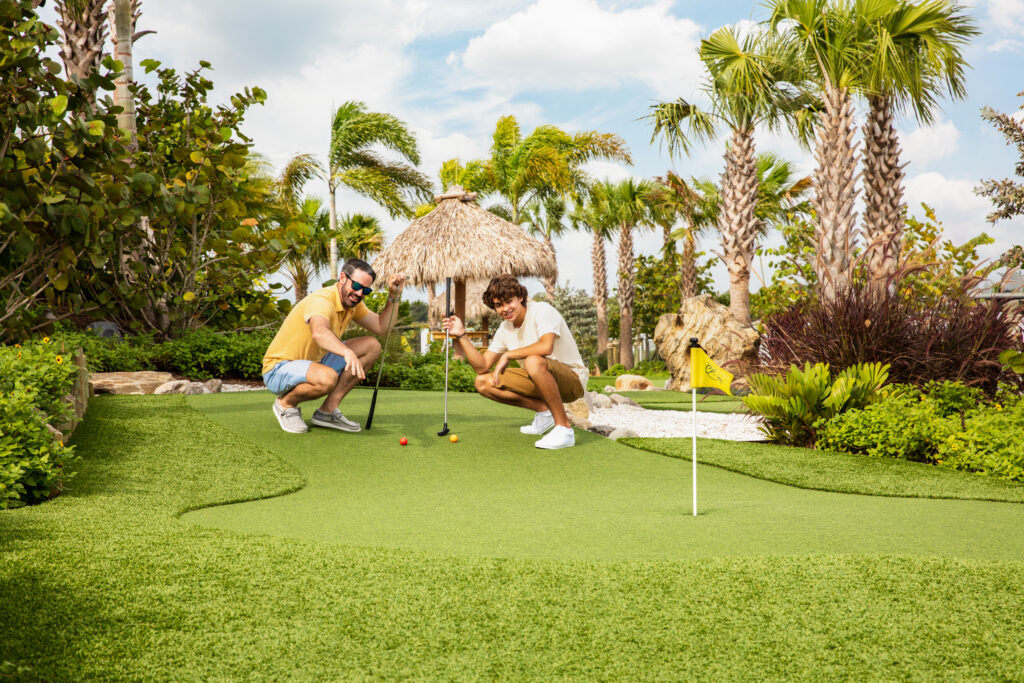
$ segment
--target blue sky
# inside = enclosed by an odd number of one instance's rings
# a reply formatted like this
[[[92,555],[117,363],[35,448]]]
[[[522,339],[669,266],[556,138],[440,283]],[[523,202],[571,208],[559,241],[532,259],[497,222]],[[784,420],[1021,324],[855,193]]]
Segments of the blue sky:
[[[484,158],[498,117],[515,114],[525,131],[548,122],[570,130],[613,132],[625,138],[636,163],[631,167],[597,162],[589,169],[596,178],[651,177],[672,169],[684,176],[718,176],[725,137],[685,158],[672,159],[654,143],[645,116],[651,103],[683,97],[699,101],[703,72],[695,51],[700,40],[722,25],[765,18],[761,4],[747,1],[595,0],[382,0],[378,2],[323,0],[144,0],[139,28],[158,31],[136,43],[136,60],[150,57],[181,70],[194,68],[201,58],[212,62],[218,95],[223,98],[246,86],[258,85],[268,91],[268,102],[250,114],[246,127],[258,150],[279,167],[298,152],[326,156],[331,108],[352,98],[401,117],[417,135],[423,158],[421,169],[433,178],[446,158]],[[983,251],[989,258],[1022,241],[1023,219],[987,224],[988,201],[972,193],[980,179],[1009,177],[1018,158],[994,129],[980,118],[979,109],[986,105],[1007,113],[1018,112],[1024,87],[1024,0],[984,0],[965,7],[982,32],[965,52],[970,70],[965,102],[943,101],[933,126],[921,127],[911,118],[900,118],[909,212],[921,217],[921,201],[934,207],[950,239],[960,243],[984,231],[997,240]],[[588,236],[572,234],[556,241],[562,283],[592,289]],[[803,174],[813,170],[812,157],[785,136],[758,135],[758,151],[772,150],[795,162]],[[391,220],[372,203],[342,189],[338,196],[339,211],[376,213],[392,238],[408,223]],[[637,240],[640,253],[655,253],[661,238],[652,234]],[[718,250],[716,236],[708,235],[701,246],[705,251]],[[326,185],[310,184],[306,192],[326,198]],[[728,286],[724,268],[715,268],[718,289]]]

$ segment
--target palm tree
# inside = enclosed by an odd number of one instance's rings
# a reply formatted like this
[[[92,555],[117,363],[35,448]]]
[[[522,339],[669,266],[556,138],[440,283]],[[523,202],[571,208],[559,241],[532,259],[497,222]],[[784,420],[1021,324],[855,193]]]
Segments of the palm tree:
[[[589,160],[604,159],[633,163],[623,139],[617,135],[590,131],[570,135],[552,125],[540,126],[524,138],[514,116],[506,116],[499,119],[494,133],[490,159],[485,162],[489,187],[507,202],[507,216],[509,221],[519,224],[524,207],[533,199],[543,200],[552,195],[567,195],[581,191],[586,186],[587,178],[582,166]]]
[[[937,91],[944,86],[952,97],[962,99],[965,94],[965,65],[960,48],[978,31],[962,12],[962,7],[946,0],[932,0],[919,4],[890,0],[884,2],[859,0],[856,7],[856,16],[871,41],[870,55],[862,63],[869,113],[863,129],[864,139],[863,181],[865,208],[863,225],[869,286],[877,294],[884,293],[897,270],[902,240],[904,215],[901,152],[893,116],[907,106],[912,107],[918,120],[928,124],[933,118]]]
[[[342,217],[339,222],[340,228],[339,244],[342,256],[358,258],[365,261],[373,254],[380,252],[384,248],[385,234],[377,218],[366,214],[354,213]]]
[[[349,100],[334,112],[332,119],[328,180],[331,234],[335,233],[338,225],[335,198],[337,188],[343,185],[373,200],[383,207],[392,218],[401,216],[410,217],[414,214],[413,201],[429,201],[431,194],[431,184],[428,178],[413,167],[421,162],[416,141],[404,122],[390,114],[367,111],[365,103]],[[330,277],[337,279],[337,244],[333,237],[330,246]],[[377,145],[398,154],[400,161],[389,160],[373,149]]]
[[[619,342],[619,362],[627,368],[632,368],[634,364],[632,344],[633,330],[633,308],[635,297],[635,264],[633,234],[633,230],[646,228],[652,225],[649,206],[647,200],[652,188],[650,181],[629,178],[602,190],[607,193],[607,208],[611,221],[615,224],[619,239],[618,260],[618,298],[620,319]]]
[[[800,47],[802,61],[813,69],[813,76],[821,90],[823,107],[816,128],[814,187],[816,266],[820,294],[829,297],[847,288],[851,280],[852,256],[855,243],[857,146],[853,141],[853,95],[863,91],[862,67],[870,52],[870,42],[862,24],[857,21],[854,6],[846,0],[772,0],[769,24],[774,30],[784,25]]]
[[[597,316],[597,354],[602,357],[607,353],[608,343],[607,304],[608,297],[606,252],[605,243],[614,233],[615,225],[608,206],[608,191],[612,186],[607,183],[599,183],[590,187],[576,198],[570,219],[574,229],[588,230],[593,236],[592,249],[593,293]]]
[[[664,177],[657,177],[649,199],[652,206],[655,222],[662,226],[665,233],[663,237],[664,248],[668,253],[670,244],[674,246],[675,240],[683,239],[683,249],[679,257],[680,283],[680,301],[697,295],[696,257],[697,239],[700,233],[713,224],[701,210],[701,196],[682,178],[672,171],[668,171]],[[680,218],[684,221],[682,227],[674,229],[675,221]]]
[[[751,31],[740,41],[730,27],[724,27],[701,42],[700,55],[711,74],[704,88],[711,101],[711,110],[705,111],[683,99],[654,105],[651,117],[655,123],[652,139],[664,135],[671,154],[678,148],[687,153],[694,142],[706,142],[712,139],[717,124],[724,124],[732,134],[726,148],[718,226],[722,239],[724,258],[730,277],[730,309],[735,318],[746,324],[750,323],[749,287],[751,254],[758,231],[756,204],[758,193],[753,130],[761,123],[775,128],[782,122],[792,122],[787,116],[806,108],[807,99],[799,88],[805,79],[793,45],[774,31]]]
[[[563,197],[556,195],[546,197],[543,201],[535,199],[525,208],[523,215],[523,222],[529,234],[540,236],[553,254],[557,256],[552,240],[553,237],[558,237],[568,232],[569,228],[563,221],[566,211],[566,203]],[[551,276],[543,279],[548,300],[553,302],[558,279],[556,258],[556,266],[555,273]]]
[[[755,162],[757,177],[758,195],[756,205],[757,236],[761,237],[769,231],[787,223],[792,223],[794,219],[811,216],[811,205],[807,198],[812,186],[811,177],[796,177],[793,164],[769,152],[758,154]],[[715,224],[723,204],[720,188],[710,178],[694,178],[692,182],[692,188],[699,198],[695,208],[695,221],[698,225]],[[756,251],[756,240],[750,243],[748,252],[742,255],[748,264],[753,262]]]
[[[477,160],[462,164],[459,159],[453,158],[442,163],[439,176],[443,190],[447,191],[452,186],[459,186],[466,191],[485,195],[493,190],[490,184],[485,161]]]
[[[296,302],[301,301],[308,293],[310,284],[316,274],[322,271],[329,262],[328,246],[330,237],[330,227],[329,212],[318,197],[307,197],[300,202],[298,211],[293,217],[294,221],[303,222],[310,230],[302,241],[303,252],[293,252],[285,262],[285,271],[292,283]]]

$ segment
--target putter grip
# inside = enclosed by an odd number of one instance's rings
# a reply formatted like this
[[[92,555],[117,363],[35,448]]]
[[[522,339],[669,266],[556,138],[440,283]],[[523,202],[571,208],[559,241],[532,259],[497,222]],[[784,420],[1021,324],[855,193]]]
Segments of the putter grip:
[[[375,390],[372,398],[365,429],[368,430],[371,428],[377,397],[377,391]]]
[[[451,279],[449,276],[446,280],[446,317],[451,317],[452,314],[451,309]]]

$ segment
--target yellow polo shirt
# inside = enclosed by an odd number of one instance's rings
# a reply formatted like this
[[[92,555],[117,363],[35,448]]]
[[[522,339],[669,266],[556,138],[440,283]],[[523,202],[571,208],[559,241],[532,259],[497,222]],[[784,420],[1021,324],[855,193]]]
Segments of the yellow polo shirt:
[[[312,292],[292,308],[281,327],[269,346],[263,359],[262,372],[267,373],[279,362],[287,360],[310,360],[319,362],[326,352],[313,339],[308,320],[313,315],[321,315],[327,318],[331,330],[339,339],[353,320],[362,320],[370,311],[361,300],[356,307],[349,309],[343,307],[337,285]]]

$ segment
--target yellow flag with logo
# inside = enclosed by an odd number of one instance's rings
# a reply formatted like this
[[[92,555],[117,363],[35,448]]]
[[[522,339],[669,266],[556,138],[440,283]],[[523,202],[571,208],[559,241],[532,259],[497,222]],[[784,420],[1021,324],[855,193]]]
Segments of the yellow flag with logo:
[[[706,387],[719,389],[731,396],[730,386],[734,376],[714,363],[702,348],[694,346],[691,350],[690,364],[691,384],[692,388]]]

